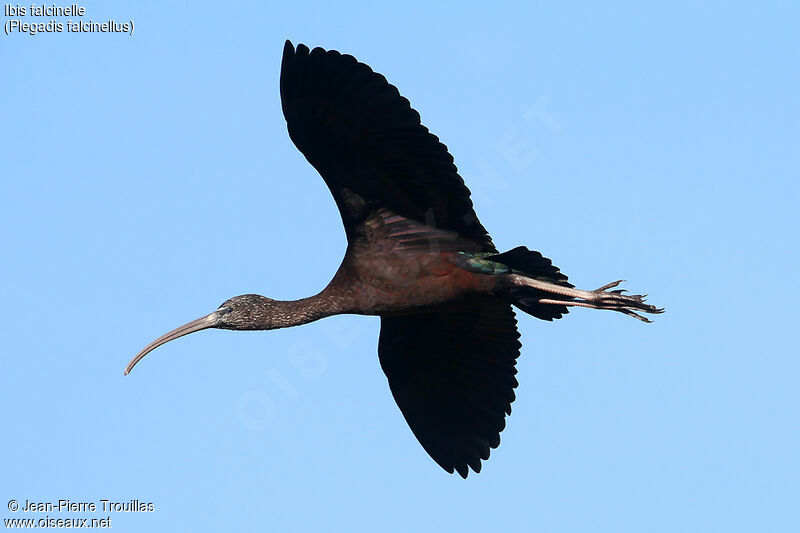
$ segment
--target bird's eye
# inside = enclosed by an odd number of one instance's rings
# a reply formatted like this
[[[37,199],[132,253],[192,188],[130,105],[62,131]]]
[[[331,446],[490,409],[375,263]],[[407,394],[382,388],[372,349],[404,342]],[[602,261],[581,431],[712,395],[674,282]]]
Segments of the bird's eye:
[[[220,311],[226,314],[230,313],[232,310],[232,308],[227,306],[223,306],[225,305],[218,307],[218,311]]]

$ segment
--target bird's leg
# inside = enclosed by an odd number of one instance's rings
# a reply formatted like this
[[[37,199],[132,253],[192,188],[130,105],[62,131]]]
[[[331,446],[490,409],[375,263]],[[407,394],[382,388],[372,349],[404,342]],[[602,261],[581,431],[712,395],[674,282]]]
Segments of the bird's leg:
[[[624,295],[625,289],[610,290],[625,280],[620,280],[612,282],[592,291],[588,291],[559,285],[534,279],[519,275],[513,275],[513,284],[534,288],[540,291],[565,297],[569,299],[539,298],[538,303],[611,310],[623,313],[645,322],[653,322],[635,311],[653,314],[663,313],[664,309],[645,303],[645,295]]]

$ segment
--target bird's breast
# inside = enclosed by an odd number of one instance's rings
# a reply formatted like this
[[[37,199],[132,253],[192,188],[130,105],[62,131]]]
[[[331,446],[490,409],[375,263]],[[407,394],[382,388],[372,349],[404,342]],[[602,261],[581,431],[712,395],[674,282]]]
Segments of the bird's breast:
[[[496,285],[497,279],[465,270],[452,261],[449,253],[413,253],[398,251],[367,254],[353,259],[348,266],[346,259],[337,277],[341,274],[346,279],[338,281],[340,286],[347,286],[354,307],[353,312],[363,314],[390,314],[408,312],[459,300],[475,293],[490,292]]]

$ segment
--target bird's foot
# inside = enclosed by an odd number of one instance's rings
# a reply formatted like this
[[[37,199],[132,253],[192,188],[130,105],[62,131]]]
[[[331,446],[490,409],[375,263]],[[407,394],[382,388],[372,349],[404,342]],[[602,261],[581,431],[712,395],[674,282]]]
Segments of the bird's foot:
[[[590,297],[585,300],[587,304],[595,304],[590,307],[601,309],[606,309],[620,312],[648,323],[653,321],[637,313],[637,311],[653,314],[660,314],[665,310],[644,302],[647,295],[627,295],[622,293],[628,292],[624,289],[609,290],[621,284],[625,280],[617,280],[592,291]]]
[[[625,295],[626,289],[609,290],[620,285],[625,280],[617,280],[592,291],[559,288],[559,290],[552,290],[548,291],[572,298],[570,299],[560,299],[548,298],[540,299],[539,303],[569,306],[575,306],[616,311],[633,317],[644,322],[650,323],[653,321],[641,315],[636,311],[652,314],[664,313],[664,309],[645,303],[646,295]]]

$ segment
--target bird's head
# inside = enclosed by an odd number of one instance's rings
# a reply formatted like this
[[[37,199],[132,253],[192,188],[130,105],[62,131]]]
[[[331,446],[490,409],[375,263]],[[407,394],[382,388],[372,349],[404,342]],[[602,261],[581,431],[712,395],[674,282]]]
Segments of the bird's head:
[[[219,308],[209,314],[181,326],[163,335],[150,343],[131,360],[124,371],[126,376],[136,364],[149,353],[158,347],[170,341],[197,331],[210,328],[238,330],[267,330],[279,327],[273,320],[275,313],[276,301],[257,294],[247,294],[231,298],[222,303]]]
[[[215,313],[219,313],[217,324],[211,327],[236,330],[262,330],[275,329],[272,320],[276,310],[276,301],[258,294],[246,294],[231,298],[222,303]]]

